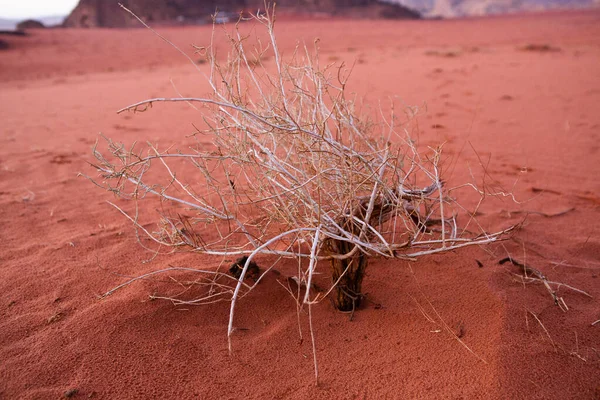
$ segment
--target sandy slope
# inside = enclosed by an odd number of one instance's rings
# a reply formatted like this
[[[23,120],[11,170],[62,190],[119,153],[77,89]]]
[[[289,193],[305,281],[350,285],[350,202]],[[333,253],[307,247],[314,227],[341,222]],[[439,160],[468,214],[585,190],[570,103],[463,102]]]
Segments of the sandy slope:
[[[600,13],[591,12],[448,21],[386,22],[358,21],[282,21],[278,27],[281,48],[289,53],[298,38],[320,37],[325,61],[356,61],[351,87],[375,108],[377,100],[395,96],[407,104],[427,106],[419,120],[421,142],[432,145],[445,141],[449,179],[468,179],[470,167],[481,178],[480,156],[492,178],[527,202],[491,201],[482,211],[481,222],[492,227],[506,227],[523,219],[525,210],[544,214],[530,214],[520,232],[504,245],[426,258],[414,263],[374,259],[364,285],[371,301],[350,320],[325,302],[314,309],[321,384],[314,386],[309,340],[300,341],[294,303],[272,273],[239,307],[233,357],[227,354],[226,329],[228,306],[176,307],[167,302],[147,301],[149,294],[174,290],[167,278],[137,283],[101,301],[96,296],[133,275],[170,265],[217,265],[221,260],[196,256],[159,257],[150,263],[141,263],[151,256],[137,245],[131,225],[104,202],[113,198],[77,176],[77,172],[94,173],[87,164],[98,132],[122,141],[153,140],[167,145],[191,132],[200,115],[185,107],[166,105],[140,115],[115,115],[118,108],[147,97],[174,94],[170,79],[186,95],[206,92],[205,82],[186,61],[145,30],[44,31],[27,38],[7,38],[13,47],[0,54],[0,361],[0,399],[59,399],[67,390],[78,389],[73,398],[296,398],[389,398],[600,399],[600,324],[590,325],[600,318],[600,182],[600,112]],[[591,293],[593,300],[562,286],[558,292],[571,310],[562,312],[541,284],[522,284],[516,267],[497,264],[507,253],[544,272],[551,281],[563,282]],[[209,28],[172,28],[161,31],[188,52],[190,43],[207,44]],[[549,45],[559,51],[522,51],[529,44]],[[445,327],[459,335],[473,353],[467,351]],[[283,263],[277,268],[284,276],[294,265]],[[306,318],[301,324],[306,337]]]

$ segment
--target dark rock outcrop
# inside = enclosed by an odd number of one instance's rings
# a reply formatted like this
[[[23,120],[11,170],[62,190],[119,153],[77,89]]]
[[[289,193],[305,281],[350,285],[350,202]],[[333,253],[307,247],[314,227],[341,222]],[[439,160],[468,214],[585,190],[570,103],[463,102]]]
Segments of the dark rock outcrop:
[[[122,0],[121,3],[149,23],[197,23],[210,21],[210,17],[217,9],[225,15],[248,11],[254,12],[264,7],[263,0],[210,0],[206,1],[190,0]],[[420,18],[418,13],[400,5],[381,2],[377,0],[280,0],[277,4],[278,10],[285,12],[291,12],[304,14],[311,13],[371,18]],[[119,7],[116,0],[80,0],[78,5],[64,22],[64,27],[137,27],[140,23]]]
[[[36,20],[30,19],[17,23],[16,28],[18,31],[22,31],[30,29],[41,29],[45,28],[45,25],[41,22]]]

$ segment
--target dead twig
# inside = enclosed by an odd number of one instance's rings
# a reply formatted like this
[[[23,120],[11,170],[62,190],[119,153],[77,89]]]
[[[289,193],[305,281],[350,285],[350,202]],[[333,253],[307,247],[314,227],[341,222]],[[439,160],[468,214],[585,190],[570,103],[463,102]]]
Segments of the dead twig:
[[[582,290],[563,283],[551,281],[539,270],[528,266],[516,260],[509,256],[502,259],[498,262],[501,265],[509,262],[514,265],[520,267],[525,279],[532,281],[537,281],[542,283],[550,294],[555,304],[560,307],[564,312],[568,311],[568,307],[563,298],[558,296],[557,291],[563,286],[571,290],[584,295],[590,298],[594,298],[590,294]],[[551,285],[556,285],[556,290],[552,289]]]
[[[534,317],[550,341],[556,353],[557,349],[557,347],[553,340],[548,331],[542,322],[539,318],[537,314],[532,311],[528,309],[525,310]]]
[[[573,211],[577,208],[573,207],[572,207],[565,210],[559,212],[553,213],[546,213],[537,211],[521,210],[510,211],[508,210],[502,210],[501,213],[505,213],[509,215],[517,214],[536,215],[540,215],[547,218],[551,218],[561,216]]]

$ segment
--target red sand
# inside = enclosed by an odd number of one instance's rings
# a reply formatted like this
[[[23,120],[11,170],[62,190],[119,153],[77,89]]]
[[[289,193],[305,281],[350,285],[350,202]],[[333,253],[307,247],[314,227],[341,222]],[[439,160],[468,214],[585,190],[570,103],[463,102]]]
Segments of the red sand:
[[[160,257],[147,265],[141,262],[151,256],[138,246],[131,225],[105,202],[113,198],[76,174],[94,172],[87,164],[98,132],[122,141],[149,140],[170,144],[194,130],[190,124],[201,119],[195,111],[176,105],[155,106],[150,114],[115,115],[118,108],[152,96],[174,95],[169,78],[186,94],[205,94],[203,78],[172,49],[145,30],[38,30],[29,38],[7,38],[13,48],[0,52],[0,277],[0,399],[56,399],[72,389],[73,398],[124,399],[208,398],[377,399],[385,398],[600,399],[600,322],[600,277],[600,15],[599,11],[450,21],[282,21],[278,27],[281,49],[289,53],[298,39],[320,37],[324,60],[361,60],[354,69],[351,88],[371,102],[396,95],[407,104],[428,106],[420,118],[421,140],[432,145],[445,141],[451,179],[468,179],[468,169],[481,170],[471,145],[488,164],[491,176],[526,202],[519,206],[508,199],[489,203],[480,219],[489,226],[506,227],[523,219],[522,210],[553,214],[575,207],[560,217],[531,214],[513,240],[484,249],[475,248],[413,262],[374,259],[363,286],[371,301],[350,320],[325,301],[313,309],[321,382],[314,386],[310,340],[299,341],[294,302],[271,274],[238,308],[234,340],[234,356],[228,356],[226,334],[228,306],[176,307],[167,302],[148,301],[148,294],[168,290],[167,278],[134,284],[101,301],[96,296],[136,274],[165,267],[169,263],[194,266],[218,264],[221,260],[197,256]],[[572,285],[593,295],[592,300],[563,286],[558,291],[570,309],[563,313],[540,283],[524,285],[514,274],[518,268],[497,263],[508,254],[544,272],[550,280]],[[190,43],[207,44],[210,27],[162,29],[162,33],[187,50]],[[554,52],[521,51],[528,44],[548,44],[561,50]],[[444,327],[444,323],[475,353],[471,354]]]

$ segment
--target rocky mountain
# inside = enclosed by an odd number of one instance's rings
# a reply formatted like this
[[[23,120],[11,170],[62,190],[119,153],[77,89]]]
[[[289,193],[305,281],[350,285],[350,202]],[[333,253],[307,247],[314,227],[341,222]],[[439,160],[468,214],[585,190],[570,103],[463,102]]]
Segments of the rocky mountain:
[[[208,21],[217,8],[222,15],[236,14],[242,11],[250,11],[255,12],[265,6],[263,0],[123,0],[119,1],[147,22],[154,23],[196,23]],[[317,13],[321,15],[342,15],[355,17],[376,18],[420,18],[419,14],[403,5],[375,0],[279,0],[277,4],[278,11],[286,13]],[[80,0],[78,5],[64,22],[65,27],[120,27],[139,26],[139,22],[136,21],[119,7],[117,0]]]
[[[66,17],[67,16],[47,16],[43,17],[37,17],[34,19],[40,22],[45,26],[50,27],[58,26],[62,24]],[[22,20],[16,19],[8,19],[0,18],[0,30],[13,30],[17,29],[17,24]]]
[[[555,9],[564,9],[583,8],[600,7],[600,0],[387,0],[396,4],[400,4],[413,9],[428,17],[444,17],[449,18],[454,17],[487,15],[526,11],[537,11]]]
[[[17,24],[16,27],[17,30],[22,31],[33,29],[43,29],[47,27],[41,22],[41,21],[33,19],[27,19]]]

